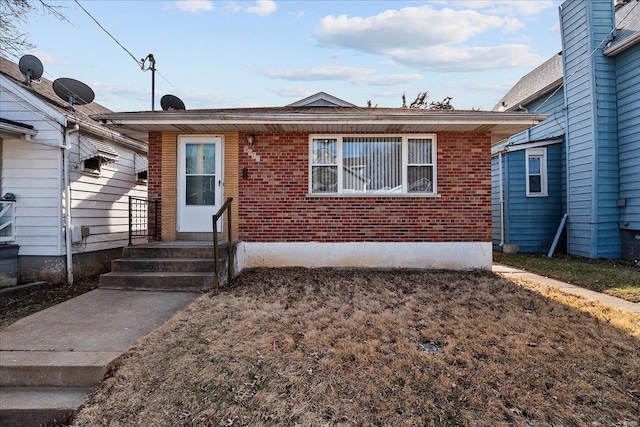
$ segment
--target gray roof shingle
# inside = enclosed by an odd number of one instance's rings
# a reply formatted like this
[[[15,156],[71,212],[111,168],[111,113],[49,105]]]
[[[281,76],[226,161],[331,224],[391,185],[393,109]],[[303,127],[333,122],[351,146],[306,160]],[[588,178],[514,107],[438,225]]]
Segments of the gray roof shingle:
[[[520,105],[526,105],[532,101],[558,88],[563,83],[562,51],[549,59],[532,71],[521,78],[494,107],[493,111],[516,111]],[[614,55],[640,42],[640,0],[631,0],[616,9],[615,13],[616,21],[616,35],[603,51],[607,55]]]

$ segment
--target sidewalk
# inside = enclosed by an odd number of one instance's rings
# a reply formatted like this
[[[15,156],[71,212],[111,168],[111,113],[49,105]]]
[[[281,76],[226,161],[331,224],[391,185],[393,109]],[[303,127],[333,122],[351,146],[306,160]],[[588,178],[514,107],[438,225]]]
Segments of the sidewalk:
[[[76,409],[88,394],[102,381],[110,363],[136,343],[139,338],[148,334],[199,297],[200,293],[180,292],[155,292],[96,289],[21,319],[0,331],[0,426],[24,426],[37,425],[55,418],[59,420]]]
[[[578,286],[569,284],[542,276],[524,271],[516,268],[499,264],[492,264],[492,271],[506,278],[518,279],[538,283],[542,285],[555,288],[563,292],[582,297],[588,300],[600,302],[620,310],[640,315],[640,303],[634,303],[616,297],[582,288]]]

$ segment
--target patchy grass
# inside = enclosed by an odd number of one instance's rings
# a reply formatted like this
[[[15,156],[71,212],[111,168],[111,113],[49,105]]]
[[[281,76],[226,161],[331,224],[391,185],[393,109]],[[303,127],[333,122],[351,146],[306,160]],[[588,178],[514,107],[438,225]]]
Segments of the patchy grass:
[[[500,252],[493,252],[494,262],[507,265],[579,286],[621,298],[633,302],[640,302],[640,264],[622,260],[593,260],[559,254],[551,258],[541,254],[507,254]]]
[[[85,293],[98,287],[98,277],[94,277],[76,281],[73,286],[69,286],[60,284],[46,289],[38,289],[4,298],[0,298],[0,329],[9,325],[22,318]]]
[[[205,295],[133,347],[117,361],[99,390],[82,407],[73,425],[80,426],[110,425],[221,426],[356,426],[638,426],[640,398],[640,317],[630,315],[615,326],[602,315],[594,316],[517,285],[488,272],[260,269],[243,272],[228,289]]]

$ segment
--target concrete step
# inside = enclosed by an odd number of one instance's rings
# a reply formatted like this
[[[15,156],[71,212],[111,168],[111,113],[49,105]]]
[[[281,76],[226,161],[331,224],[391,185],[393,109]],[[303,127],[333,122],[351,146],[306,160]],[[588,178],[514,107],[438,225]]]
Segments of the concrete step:
[[[213,272],[215,268],[215,262],[213,258],[123,258],[121,259],[113,260],[111,266],[111,271],[148,272]]]
[[[214,254],[213,244],[209,245],[178,244],[174,245],[160,245],[149,244],[145,245],[128,246],[123,249],[123,258],[200,258],[208,258],[213,259],[213,252]],[[227,250],[225,244],[219,248],[219,256],[222,256]]]
[[[80,387],[1,387],[0,392],[2,396],[0,400],[0,425],[4,427],[15,427],[38,426],[55,420],[62,421],[68,419],[84,401],[87,396],[92,392],[94,388]]]
[[[215,285],[215,274],[212,272],[144,272],[114,271],[100,276],[100,288],[107,289],[115,289],[169,291],[188,291],[207,290],[212,289]]]
[[[96,386],[103,380],[109,363],[119,356],[119,352],[45,351],[0,351],[0,387],[85,387]]]

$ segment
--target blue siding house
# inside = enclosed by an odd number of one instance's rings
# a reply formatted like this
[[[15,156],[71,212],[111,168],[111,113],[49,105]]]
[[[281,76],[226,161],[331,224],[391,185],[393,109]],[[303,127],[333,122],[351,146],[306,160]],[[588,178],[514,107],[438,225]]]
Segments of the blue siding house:
[[[563,216],[567,214],[566,227],[559,244],[570,254],[591,258],[640,259],[640,2],[636,0],[619,0],[616,5],[610,0],[567,0],[560,6],[559,15],[563,50],[523,77],[500,101],[493,109],[500,111],[529,111],[548,115],[547,119],[538,125],[497,144],[492,149],[493,248],[505,250],[517,247],[520,252],[547,253],[550,248]]]

